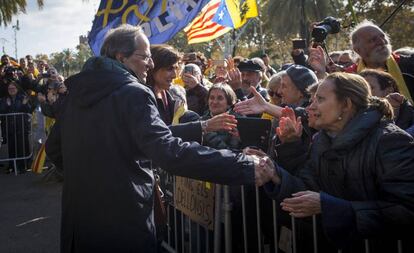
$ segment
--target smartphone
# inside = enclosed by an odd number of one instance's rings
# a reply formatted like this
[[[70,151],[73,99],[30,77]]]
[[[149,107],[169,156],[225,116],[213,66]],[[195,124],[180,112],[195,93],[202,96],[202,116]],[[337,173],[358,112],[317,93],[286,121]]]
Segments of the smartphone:
[[[186,73],[193,74],[193,67],[191,66],[186,65],[184,68],[183,73]]]
[[[193,53],[188,53],[184,55],[183,59],[186,61],[194,61],[198,58],[197,57],[196,53],[192,52]]]
[[[292,42],[293,49],[302,49],[306,48],[306,40],[304,39],[293,39]]]

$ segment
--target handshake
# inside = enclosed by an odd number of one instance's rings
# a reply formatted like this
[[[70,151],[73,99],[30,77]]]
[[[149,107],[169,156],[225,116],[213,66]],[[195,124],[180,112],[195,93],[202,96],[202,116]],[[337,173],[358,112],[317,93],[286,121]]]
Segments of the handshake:
[[[247,147],[243,151],[244,154],[253,159],[255,168],[255,182],[256,186],[261,186],[270,181],[274,181],[272,182],[277,185],[280,184],[280,178],[275,169],[275,166],[271,158],[266,155],[263,151]]]

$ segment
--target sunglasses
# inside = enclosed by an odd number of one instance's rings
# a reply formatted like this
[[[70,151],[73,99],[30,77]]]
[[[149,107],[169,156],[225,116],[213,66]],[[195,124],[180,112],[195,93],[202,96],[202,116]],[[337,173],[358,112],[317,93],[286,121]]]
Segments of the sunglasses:
[[[278,93],[271,90],[268,90],[268,93],[270,97],[274,97],[274,96],[278,98],[282,98],[281,97]]]

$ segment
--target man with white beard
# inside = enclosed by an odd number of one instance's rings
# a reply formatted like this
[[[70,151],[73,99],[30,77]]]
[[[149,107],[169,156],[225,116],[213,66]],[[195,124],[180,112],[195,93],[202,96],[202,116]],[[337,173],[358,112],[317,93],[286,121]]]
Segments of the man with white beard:
[[[414,92],[414,59],[413,55],[409,56],[409,57],[392,53],[392,47],[388,35],[382,31],[383,30],[370,21],[365,20],[354,28],[350,36],[351,38],[353,49],[360,57],[357,63],[353,66],[351,66],[350,72],[354,72],[359,73],[366,68],[376,69],[380,69],[390,73],[397,82],[400,93],[412,102],[413,102]]]
[[[400,55],[392,52],[392,46],[388,35],[379,27],[372,22],[367,20],[365,20],[357,25],[351,33],[350,37],[353,49],[359,56],[359,58],[355,64],[345,69],[346,72],[355,73],[359,73],[367,68],[374,69],[379,69],[389,73],[396,79],[400,93],[412,102],[413,102],[412,98],[414,97],[414,55]],[[321,55],[321,49],[316,48],[310,50],[309,62],[316,72],[324,72],[326,62]]]

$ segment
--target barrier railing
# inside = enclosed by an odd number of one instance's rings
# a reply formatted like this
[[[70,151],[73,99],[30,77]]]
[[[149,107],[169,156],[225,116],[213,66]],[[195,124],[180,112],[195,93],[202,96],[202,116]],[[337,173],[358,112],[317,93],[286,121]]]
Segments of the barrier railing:
[[[25,113],[10,113],[8,114],[0,114],[1,128],[1,137],[0,162],[9,162],[9,166],[12,165],[15,175],[17,175],[19,170],[26,170],[30,165],[29,160],[32,156],[33,151],[31,134],[32,130],[31,120],[33,115]]]
[[[184,198],[190,202],[197,202],[197,195],[202,189],[198,186],[194,188],[194,184],[206,184],[195,180],[185,179],[185,184],[194,190],[194,197],[183,193],[183,186],[178,187],[176,177],[168,176],[172,185],[168,186],[166,191],[169,196],[167,203],[167,228],[161,245],[167,252],[195,252],[200,253],[211,252],[218,253],[223,252],[227,253],[234,252],[284,252],[288,253],[305,252],[326,252],[324,245],[318,245],[319,234],[317,226],[319,217],[313,216],[306,220],[293,218],[279,208],[277,203],[266,196],[261,188],[245,186],[238,187],[215,185],[213,202],[214,206],[214,229],[209,225],[197,223],[197,218],[190,218],[195,215],[190,213],[185,208],[180,210],[181,203],[177,203],[177,194],[181,194],[180,198]],[[360,252],[371,253],[369,240],[364,241]],[[403,253],[403,242],[399,239],[395,244],[395,252]],[[305,239],[300,227],[305,223],[311,228]],[[342,253],[341,249],[333,249],[333,252]],[[240,204],[235,196],[240,196]],[[197,183],[190,183],[186,180],[192,181]],[[209,206],[209,202],[202,205]],[[266,209],[270,206],[270,213]],[[281,217],[284,212],[285,218]],[[252,211],[256,212],[252,216]]]

